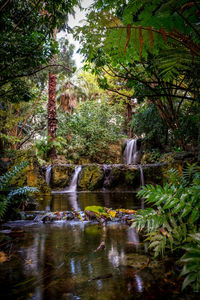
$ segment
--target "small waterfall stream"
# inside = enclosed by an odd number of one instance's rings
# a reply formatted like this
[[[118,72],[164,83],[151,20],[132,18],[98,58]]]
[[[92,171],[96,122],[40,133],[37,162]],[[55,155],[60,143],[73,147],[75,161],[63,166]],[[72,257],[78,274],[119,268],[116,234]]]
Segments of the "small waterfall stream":
[[[70,184],[70,185],[66,191],[69,192],[76,192],[77,188],[77,184],[79,173],[81,172],[82,166],[77,166],[73,175],[72,180]]]
[[[140,162],[141,156],[141,151],[137,149],[137,143],[138,139],[136,138],[134,139],[128,139],[126,145],[126,147],[124,153],[124,162],[128,165],[133,164],[137,164]],[[143,186],[144,184],[144,177],[142,165],[138,165],[140,172],[140,186]],[[141,207],[143,210],[144,206],[144,199],[142,199],[141,202]]]
[[[51,173],[52,167],[50,164],[46,169],[46,171],[45,180],[48,185],[50,184],[51,177]]]
[[[142,165],[139,165],[140,173],[140,183],[142,187],[145,183],[144,182],[144,177]]]
[[[127,165],[132,164],[137,164],[139,159],[140,153],[137,149],[137,140],[139,139],[135,138],[137,139],[131,139],[127,140],[126,149],[125,147],[124,156],[124,160]]]

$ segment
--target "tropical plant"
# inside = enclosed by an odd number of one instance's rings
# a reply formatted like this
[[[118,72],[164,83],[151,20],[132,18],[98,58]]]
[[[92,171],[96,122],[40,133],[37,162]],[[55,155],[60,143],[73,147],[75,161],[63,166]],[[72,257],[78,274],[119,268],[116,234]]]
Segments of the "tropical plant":
[[[25,195],[29,193],[37,192],[38,190],[37,188],[33,187],[26,186],[19,188],[15,189],[11,189],[10,190],[9,185],[13,178],[19,173],[26,167],[30,164],[29,163],[28,161],[26,162],[22,162],[14,167],[12,170],[1,176],[0,177],[0,219],[5,214],[8,206],[12,205],[14,197],[17,195]]]
[[[144,139],[147,145],[150,145],[151,148],[161,148],[165,145],[167,144],[168,138],[168,129],[165,123],[160,116],[154,104],[150,103],[151,104],[148,103],[139,107],[138,107],[134,114],[133,114],[131,122],[131,128],[134,132],[136,136],[144,137]]]
[[[181,257],[180,262],[184,263],[184,266],[182,271],[180,275],[185,277],[182,288],[183,289],[190,284],[195,292],[199,292],[200,290],[200,233],[196,233],[192,235],[191,236],[191,243],[184,247],[184,250],[186,250],[186,253]]]
[[[193,235],[199,231],[200,211],[199,194],[200,196],[200,168],[195,164],[186,166],[182,173],[178,170],[172,169],[168,172],[169,178],[169,183],[167,183],[162,187],[158,185],[157,186],[149,185],[143,186],[138,193],[138,196],[145,199],[146,203],[157,208],[148,208],[144,210],[140,210],[133,222],[132,226],[137,227],[138,230],[144,230],[146,234],[146,240],[149,241],[149,248],[153,250],[155,257],[159,255],[164,255],[167,250],[180,252],[183,247],[187,245],[191,240],[191,235]],[[200,281],[197,275],[193,281]],[[187,246],[186,250],[191,248]],[[187,285],[185,282],[183,288]],[[187,254],[183,257],[187,258]]]
[[[176,131],[176,142],[183,146],[188,140],[182,134],[186,132],[182,128],[185,124],[181,116],[192,117],[198,115],[191,110],[195,103],[198,103],[199,93],[199,77],[196,72],[200,70],[199,25],[197,13],[199,5],[196,1],[194,2],[169,0],[167,1],[158,0],[154,1],[128,1],[120,0],[116,1],[104,0],[100,0],[95,2],[88,14],[87,22],[84,27],[78,29],[77,34],[82,44],[82,53],[89,62],[88,65],[97,75],[101,86],[109,90],[110,85],[106,77],[107,75],[118,80],[122,86],[132,90],[132,96],[128,95],[128,99],[130,103],[134,97],[140,102],[144,100],[151,101],[154,105],[170,131]],[[195,130],[195,141],[198,135]]]

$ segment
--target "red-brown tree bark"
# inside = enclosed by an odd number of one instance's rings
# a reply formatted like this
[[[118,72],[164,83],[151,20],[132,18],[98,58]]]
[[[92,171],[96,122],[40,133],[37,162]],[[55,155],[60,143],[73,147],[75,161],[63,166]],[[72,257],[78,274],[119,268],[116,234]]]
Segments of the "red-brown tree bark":
[[[49,72],[49,91],[48,108],[47,107],[48,114],[48,135],[49,137],[51,142],[54,142],[56,139],[57,122],[56,113],[56,74]],[[55,145],[54,144],[49,153],[50,158],[53,159],[57,157]]]

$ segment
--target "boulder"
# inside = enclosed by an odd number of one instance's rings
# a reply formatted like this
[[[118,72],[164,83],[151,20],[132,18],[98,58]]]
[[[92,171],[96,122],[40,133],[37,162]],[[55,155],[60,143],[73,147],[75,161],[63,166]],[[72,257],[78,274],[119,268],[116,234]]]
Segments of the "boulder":
[[[140,172],[138,168],[133,166],[121,165],[112,165],[114,166],[110,166],[110,172],[105,181],[104,182],[104,187],[113,190],[134,190],[140,186]]]
[[[44,177],[42,169],[39,163],[36,155],[34,151],[32,150],[22,150],[16,152],[15,156],[11,161],[9,169],[11,170],[13,167],[24,161],[24,162],[29,161],[29,166],[28,166],[21,172],[11,180],[11,186],[16,187],[21,187],[26,186],[37,187],[40,193],[43,194],[47,194],[51,193],[51,189],[50,188],[47,184]]]
[[[75,165],[59,165],[55,164],[57,165],[52,165],[52,174],[50,182],[50,184],[53,189],[62,189],[70,185],[71,179],[75,169]]]
[[[92,191],[100,189],[103,187],[104,172],[102,167],[98,165],[88,165],[83,167],[78,180],[78,190],[88,191]]]

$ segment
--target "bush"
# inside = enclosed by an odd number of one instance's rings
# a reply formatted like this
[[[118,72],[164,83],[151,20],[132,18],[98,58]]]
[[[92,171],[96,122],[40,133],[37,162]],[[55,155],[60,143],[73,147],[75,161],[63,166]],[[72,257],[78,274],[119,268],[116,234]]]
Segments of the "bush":
[[[75,151],[78,157],[85,156],[90,158],[90,160],[96,162],[100,158],[108,156],[108,149],[110,144],[115,143],[122,137],[121,130],[124,121],[121,112],[121,105],[110,105],[106,101],[98,103],[97,101],[87,101],[82,103],[78,106],[73,114],[62,115],[59,118],[58,131],[58,135],[68,139],[67,147],[68,151],[68,156],[70,152],[72,156]]]

